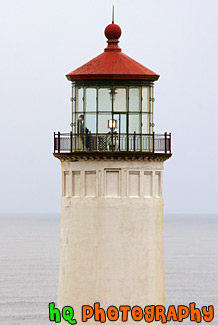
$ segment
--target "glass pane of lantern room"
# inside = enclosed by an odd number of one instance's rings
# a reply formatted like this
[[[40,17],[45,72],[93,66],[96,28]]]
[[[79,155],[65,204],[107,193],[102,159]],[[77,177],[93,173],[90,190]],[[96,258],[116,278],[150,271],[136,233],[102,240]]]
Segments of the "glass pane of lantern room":
[[[120,114],[120,133],[123,134],[127,134],[127,118],[126,114]]]
[[[149,134],[150,129],[149,126],[149,114],[142,114],[142,134]]]
[[[88,132],[95,133],[96,133],[96,114],[87,113],[86,115],[85,113],[85,117],[86,133]]]
[[[119,115],[121,114],[114,114],[113,116],[113,120],[115,121],[116,128],[115,126],[115,129],[112,131],[120,133],[120,119]]]
[[[116,122],[117,127],[116,127],[114,131],[116,131],[120,134],[126,134],[127,132],[127,125],[126,120],[127,114],[115,114],[114,113],[113,118]]]
[[[126,89],[124,88],[116,88],[114,94],[114,111],[117,112],[125,112],[127,111],[126,96]]]
[[[110,114],[98,114],[98,133],[102,133],[106,134],[112,130],[108,127],[108,122],[111,118],[112,120],[112,115]]]
[[[84,114],[79,113],[77,114],[76,115],[76,133],[80,134],[84,134],[85,131],[84,126]]]
[[[134,132],[139,133],[140,133],[140,119],[139,114],[130,114],[129,117],[129,134],[133,134]]]
[[[98,92],[98,112],[105,111],[111,112],[112,110],[112,98],[111,89],[109,88],[100,88]]]
[[[149,105],[150,91],[149,87],[142,87],[142,112],[149,112]]]
[[[127,149],[127,114],[123,113],[119,113],[121,114],[114,114],[114,120],[117,120],[117,127],[114,131],[118,133],[119,146],[119,150],[124,151],[128,150]]]
[[[129,109],[130,113],[132,111],[140,111],[140,89],[138,88],[131,88],[133,87],[129,88]]]
[[[83,112],[83,96],[84,98],[83,92],[83,88],[77,88],[77,112]]]
[[[86,112],[96,112],[96,104],[97,90],[94,88],[86,88]]]

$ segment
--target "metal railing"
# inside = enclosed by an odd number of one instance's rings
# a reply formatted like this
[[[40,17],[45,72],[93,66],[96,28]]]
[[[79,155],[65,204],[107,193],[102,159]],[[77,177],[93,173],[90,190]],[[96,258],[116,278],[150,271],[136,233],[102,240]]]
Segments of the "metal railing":
[[[115,133],[101,134],[94,134],[90,133],[86,134],[79,134],[54,132],[54,153],[62,153],[85,152],[141,152],[156,153],[171,154],[171,133],[157,134],[136,134],[138,133],[130,134],[119,134]]]

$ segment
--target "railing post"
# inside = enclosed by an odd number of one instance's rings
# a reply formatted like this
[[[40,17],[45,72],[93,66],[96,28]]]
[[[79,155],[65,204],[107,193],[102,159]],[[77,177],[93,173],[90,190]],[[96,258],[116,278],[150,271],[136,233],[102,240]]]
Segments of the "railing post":
[[[129,135],[128,137],[126,132],[125,137],[126,144],[127,152],[129,151]]]
[[[60,132],[58,132],[58,153],[60,153]]]
[[[72,143],[73,139],[72,135],[72,131],[70,131],[70,151],[72,154]]]
[[[153,141],[153,154],[155,151],[155,132],[153,132],[152,143]]]
[[[114,150],[114,143],[113,134],[113,130],[112,132],[112,153]]]
[[[82,139],[83,149],[84,152],[85,144],[85,140],[84,133],[80,134],[82,135]]]
[[[169,152],[171,155],[171,133],[169,133]]]
[[[56,133],[54,131],[54,154],[56,150],[56,138],[55,137]]]
[[[167,132],[164,133],[165,141],[165,155],[167,152]]]
[[[136,142],[135,144],[136,138],[136,131],[134,131],[134,136],[133,140],[134,139],[133,146],[134,152],[136,148]]]

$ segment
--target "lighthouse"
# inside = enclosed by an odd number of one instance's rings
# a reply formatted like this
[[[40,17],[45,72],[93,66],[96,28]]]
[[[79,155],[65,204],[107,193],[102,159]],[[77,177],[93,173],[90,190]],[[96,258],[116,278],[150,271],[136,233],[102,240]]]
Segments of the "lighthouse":
[[[104,311],[111,305],[118,307],[122,305],[132,306],[165,305],[164,272],[164,235],[162,186],[164,161],[171,157],[171,133],[158,134],[154,132],[154,83],[160,76],[124,54],[118,44],[122,29],[113,21],[105,29],[107,44],[104,52],[65,76],[72,84],[72,119],[69,133],[54,132],[54,156],[60,160],[62,173],[61,226],[60,258],[58,304],[60,308],[72,305],[76,318],[81,316],[81,307],[99,302]],[[121,320],[117,320],[117,324],[122,324]],[[132,323],[131,317],[128,322]]]

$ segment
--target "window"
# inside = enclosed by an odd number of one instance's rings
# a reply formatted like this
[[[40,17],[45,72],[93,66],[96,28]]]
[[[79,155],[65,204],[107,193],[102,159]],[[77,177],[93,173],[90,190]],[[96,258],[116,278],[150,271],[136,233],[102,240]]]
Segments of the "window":
[[[108,121],[113,118],[111,114],[100,114],[99,112],[98,117],[98,133],[107,133],[111,131],[108,127]]]
[[[136,133],[140,133],[140,119],[139,114],[129,114],[129,132],[130,134],[136,132]]]
[[[150,129],[149,125],[150,127],[149,123],[150,125],[149,120],[149,114],[142,114],[142,134],[149,134]]]
[[[87,113],[86,112],[85,117],[86,133],[87,131],[92,133],[96,133],[96,113]]]
[[[149,112],[150,95],[149,92],[150,92],[148,87],[142,87],[142,112]]]
[[[140,90],[139,88],[135,88],[131,87],[130,89],[129,87],[129,109],[130,113],[132,111],[138,111],[136,112],[140,111]]]
[[[87,88],[86,91],[86,112],[96,112],[96,104],[97,90],[94,88]]]
[[[83,106],[84,96],[84,92],[83,88],[78,88],[77,91],[77,112],[83,112]]]
[[[126,94],[126,89],[124,88],[116,88],[114,94],[114,109],[113,107],[114,112],[125,112],[127,111]]]
[[[112,96],[111,89],[107,88],[100,88],[98,92],[98,111],[112,111]]]

